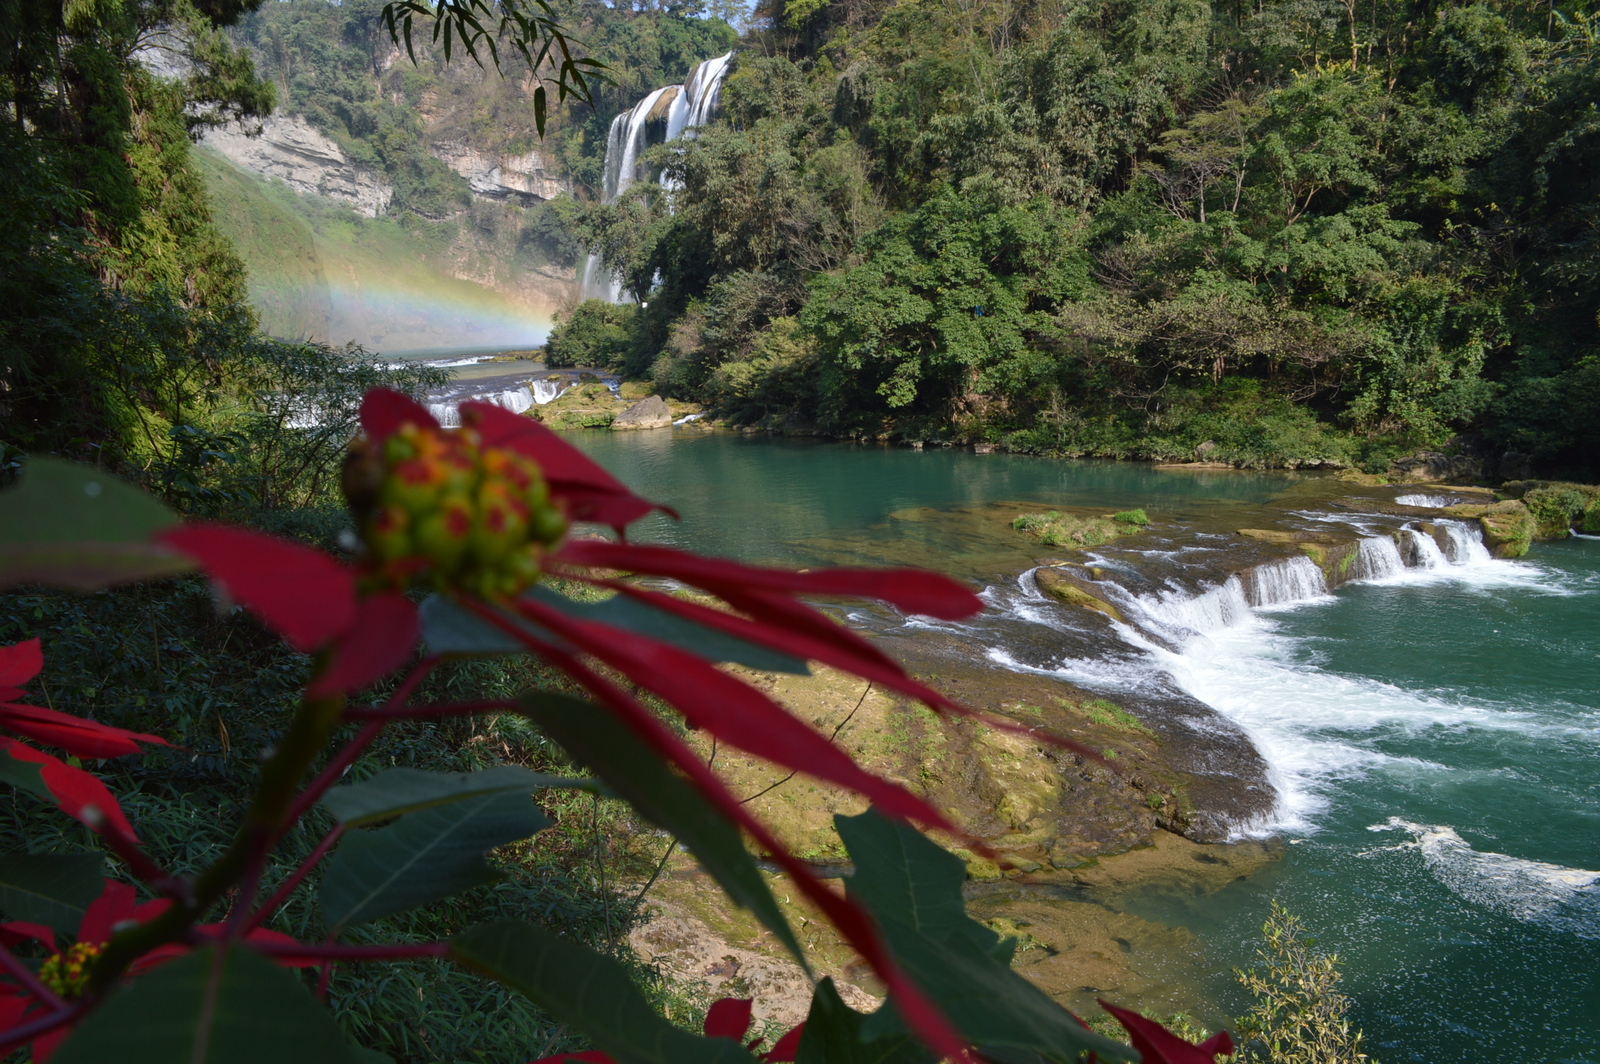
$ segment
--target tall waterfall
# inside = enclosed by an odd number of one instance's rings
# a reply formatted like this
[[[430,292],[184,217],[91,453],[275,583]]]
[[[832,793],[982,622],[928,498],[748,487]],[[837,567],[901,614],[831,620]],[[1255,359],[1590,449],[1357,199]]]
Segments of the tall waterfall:
[[[722,86],[734,54],[730,52],[695,65],[684,84],[660,87],[613,120],[609,131],[603,177],[603,203],[613,203],[638,181],[659,181],[659,176],[641,168],[640,156],[649,147],[684,138],[714,118],[720,106]],[[622,300],[621,286],[608,271],[599,256],[590,255],[585,263],[581,296],[615,302]]]

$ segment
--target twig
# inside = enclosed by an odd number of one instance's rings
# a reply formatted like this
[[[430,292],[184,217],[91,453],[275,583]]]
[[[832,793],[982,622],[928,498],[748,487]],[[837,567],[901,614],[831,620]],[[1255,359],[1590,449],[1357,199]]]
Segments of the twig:
[[[850,712],[834,729],[829,738],[830,743],[834,741],[864,703],[865,699],[873,687],[873,682],[869,681],[856,705]],[[739,800],[741,805],[747,803],[766,794],[787,782],[796,775],[798,771],[792,771],[767,787],[745,798]]]
[[[258,926],[267,919],[281,906],[315,866],[341,836],[344,829],[342,824],[336,824],[324,837],[310,854],[278,888],[250,919],[245,928],[246,932]]]

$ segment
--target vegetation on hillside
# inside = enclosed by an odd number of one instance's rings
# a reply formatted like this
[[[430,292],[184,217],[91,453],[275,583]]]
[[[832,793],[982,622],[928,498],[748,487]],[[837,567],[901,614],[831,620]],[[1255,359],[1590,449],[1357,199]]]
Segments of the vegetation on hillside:
[[[628,309],[631,345],[610,362],[672,394],[715,402],[732,419],[910,439],[983,439],[1048,453],[1379,467],[1409,448],[1470,448],[1508,473],[1528,464],[1590,480],[1599,475],[1600,354],[1597,350],[1600,136],[1591,107],[1600,79],[1591,6],[1583,2],[1229,2],[1086,0],[950,5],[923,0],[767,0],[724,93],[724,119],[691,142],[660,151],[675,188],[638,187],[620,203],[587,211],[578,230],[649,307]]]

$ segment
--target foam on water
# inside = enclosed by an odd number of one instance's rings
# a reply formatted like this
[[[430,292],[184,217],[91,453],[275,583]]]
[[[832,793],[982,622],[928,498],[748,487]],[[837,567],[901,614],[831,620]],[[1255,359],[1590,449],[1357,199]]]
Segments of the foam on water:
[[[1518,707],[1475,705],[1445,693],[1412,691],[1371,679],[1325,671],[1303,643],[1284,634],[1276,614],[1332,601],[1321,570],[1307,557],[1293,557],[1259,566],[1201,591],[1176,586],[1139,596],[1109,580],[1095,586],[1126,618],[1113,626],[1130,652],[1060,657],[1047,664],[1028,664],[1006,646],[991,646],[988,659],[1010,669],[1054,675],[1089,688],[1126,692],[1171,685],[1207,704],[1243,728],[1265,758],[1280,800],[1271,815],[1259,823],[1235,826],[1238,834],[1313,833],[1336,785],[1377,769],[1427,773],[1448,771],[1423,759],[1392,756],[1378,748],[1385,739],[1403,738],[1436,729],[1468,727],[1488,731],[1537,732],[1545,726]],[[1360,539],[1351,582],[1383,585],[1456,583],[1468,594],[1515,587],[1564,594],[1537,565],[1492,560],[1472,524],[1438,521],[1444,544],[1419,529],[1390,529]],[[991,588],[983,595],[993,610],[1010,620],[1065,629],[1062,610],[1040,591],[1031,570],[1012,588]]]
[[[1419,851],[1426,868],[1452,892],[1471,902],[1524,921],[1590,939],[1600,939],[1600,873],[1475,849],[1449,826],[1419,824],[1393,816],[1386,823],[1369,826],[1369,831],[1406,831],[1413,839],[1392,849]]]
[[[1461,501],[1458,497],[1444,495],[1422,494],[1404,494],[1396,497],[1395,501],[1398,505],[1423,508],[1442,508],[1454,505]]]

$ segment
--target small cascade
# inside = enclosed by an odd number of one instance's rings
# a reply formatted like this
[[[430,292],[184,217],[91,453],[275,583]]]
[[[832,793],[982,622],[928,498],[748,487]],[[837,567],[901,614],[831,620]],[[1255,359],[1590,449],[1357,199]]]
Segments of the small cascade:
[[[722,86],[735,53],[731,52],[695,65],[683,85],[671,85],[658,88],[613,120],[609,132],[604,166],[602,202],[613,203],[639,181],[660,181],[659,175],[641,169],[640,157],[649,147],[693,136],[695,130],[711,121],[719,110]],[[618,302],[624,297],[619,283],[612,277],[599,257],[592,255],[586,261],[582,281],[582,297]]]
[[[524,413],[535,404],[527,388],[516,388],[489,393],[468,396],[453,400],[427,403],[428,410],[442,427],[452,428],[461,426],[459,402],[472,401],[489,403],[516,413]]]
[[[555,400],[567,391],[570,386],[558,378],[532,381],[530,385],[533,401],[539,405],[544,405]]]
[[[1433,537],[1418,529],[1406,528],[1403,532],[1404,539],[1400,545],[1402,557],[1406,566],[1410,568],[1427,570],[1438,569],[1451,563]]]
[[[1442,520],[1435,525],[1444,534],[1443,554],[1455,565],[1475,564],[1492,561],[1492,556],[1483,542],[1479,528],[1463,522]]]
[[[1258,566],[1246,572],[1244,587],[1249,604],[1253,607],[1266,607],[1304,601],[1322,596],[1328,592],[1323,573],[1308,557],[1295,557]]]
[[[1395,501],[1398,505],[1411,507],[1439,509],[1455,505],[1464,500],[1455,496],[1426,494],[1404,494],[1396,497]]]
[[[1400,574],[1406,567],[1395,540],[1388,536],[1362,537],[1357,546],[1357,554],[1351,570],[1351,580],[1383,580]]]

